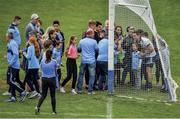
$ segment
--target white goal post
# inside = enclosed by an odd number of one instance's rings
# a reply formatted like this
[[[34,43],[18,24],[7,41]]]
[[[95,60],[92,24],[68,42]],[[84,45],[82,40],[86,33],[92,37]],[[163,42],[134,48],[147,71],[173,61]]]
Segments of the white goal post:
[[[177,101],[176,90],[176,89],[178,86],[174,80],[172,79],[171,72],[170,64],[169,51],[167,43],[158,35],[155,24],[149,0],[109,0],[109,33],[108,40],[109,38],[108,55],[108,93],[111,94],[113,93],[114,89],[114,47],[114,33],[115,15],[115,6],[123,6],[127,8],[133,12],[135,14],[139,16],[142,20],[147,25],[155,39],[158,50],[160,57],[161,62],[164,75],[164,78],[167,86],[170,99],[170,101],[174,102]],[[164,42],[166,47],[162,48],[160,42]]]

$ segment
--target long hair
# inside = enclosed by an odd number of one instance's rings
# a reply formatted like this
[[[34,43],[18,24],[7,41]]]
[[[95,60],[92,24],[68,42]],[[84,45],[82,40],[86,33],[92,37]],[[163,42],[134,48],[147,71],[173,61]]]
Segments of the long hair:
[[[37,59],[40,55],[40,47],[38,43],[36,38],[34,37],[30,37],[29,40],[29,42],[33,44],[35,48],[35,52]]]
[[[49,26],[46,30],[42,37],[43,42],[44,41],[48,39],[48,37],[49,31],[55,29],[51,26]]]
[[[122,26],[117,25],[115,28],[115,31],[118,29],[116,28],[120,28],[121,29],[121,33],[120,36],[121,34],[123,37],[123,31]],[[118,33],[116,31],[115,34],[116,35],[118,35],[120,34],[116,34]]]
[[[67,47],[65,53],[66,57],[68,54],[68,52],[69,48],[73,41],[76,37],[77,36],[72,35],[74,36],[71,36]]]
[[[52,55],[52,51],[51,50],[47,50],[46,53],[46,59],[45,63],[49,63],[51,61]]]
[[[55,30],[53,28],[51,31],[50,29],[48,36],[50,40],[52,40],[51,35],[54,34]]]
[[[49,49],[52,44],[53,43],[49,40],[45,40],[45,42],[43,44],[44,50]]]

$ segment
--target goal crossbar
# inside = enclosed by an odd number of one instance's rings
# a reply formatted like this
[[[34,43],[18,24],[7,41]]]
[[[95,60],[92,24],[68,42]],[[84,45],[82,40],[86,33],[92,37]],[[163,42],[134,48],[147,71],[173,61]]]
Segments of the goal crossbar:
[[[143,8],[147,9],[148,7],[149,6],[141,5],[130,4],[124,3],[115,3],[115,5],[124,6],[136,7]]]

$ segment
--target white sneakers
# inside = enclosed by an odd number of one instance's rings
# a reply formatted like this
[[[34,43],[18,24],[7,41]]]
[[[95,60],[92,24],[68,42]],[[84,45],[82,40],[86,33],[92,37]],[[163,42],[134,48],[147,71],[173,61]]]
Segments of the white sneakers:
[[[73,95],[80,94],[83,92],[81,91],[76,92],[75,89],[72,89],[71,92]],[[61,93],[66,93],[65,88],[63,87],[61,87],[60,90]],[[96,93],[92,91],[93,92],[88,92],[88,95],[94,95]]]
[[[7,91],[2,94],[4,96],[11,96],[11,93]]]
[[[10,97],[9,99],[5,100],[5,102],[16,102],[16,98],[14,97]]]
[[[36,98],[34,97],[38,96],[39,93],[35,91],[34,90],[28,98],[31,99]]]
[[[35,109],[35,113],[37,116],[40,112],[40,107],[39,109],[36,105]]]
[[[71,91],[73,95],[76,95],[78,93],[74,90],[76,89],[72,89]]]
[[[65,89],[63,88],[65,87],[61,87],[60,90],[61,93],[66,93]],[[71,92],[73,95],[77,94],[77,93],[74,88],[73,90],[72,88]]]
[[[65,93],[66,92],[63,86],[62,88],[61,86],[60,91],[61,93]]]
[[[57,113],[56,112],[52,112],[52,115],[56,115]]]
[[[88,95],[94,95],[96,93],[92,91],[93,92],[88,92]]]

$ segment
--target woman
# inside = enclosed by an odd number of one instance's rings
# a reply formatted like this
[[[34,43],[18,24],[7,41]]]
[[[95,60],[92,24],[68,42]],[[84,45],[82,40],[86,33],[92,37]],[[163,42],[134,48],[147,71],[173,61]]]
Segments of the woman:
[[[40,97],[40,93],[38,81],[38,72],[40,65],[39,67],[39,62],[38,58],[40,55],[40,51],[39,44],[37,42],[36,38],[32,36],[33,37],[30,37],[28,42],[29,46],[27,50],[27,54],[26,52],[23,52],[23,54],[28,61],[28,68],[26,76],[27,78],[27,82],[32,92],[32,93],[29,98],[30,98],[30,99],[35,97],[38,96]],[[35,85],[36,90],[35,90],[33,85]]]
[[[77,79],[77,67],[76,60],[78,57],[78,55],[76,45],[77,37],[75,36],[71,36],[70,40],[69,45],[66,50],[67,61],[66,62],[67,73],[67,77],[65,79],[62,84],[62,87],[60,88],[60,92],[65,93],[65,91],[64,87],[69,80],[71,79],[71,78],[73,74],[72,88],[71,92],[73,93],[71,94],[77,94],[75,90],[75,87]]]
[[[114,60],[115,74],[114,76],[117,80],[117,85],[121,84],[120,83],[121,70],[122,66],[121,63],[122,65],[122,59],[123,55],[122,51],[121,44],[123,40],[123,34],[122,27],[118,25],[118,26],[115,27],[114,38],[114,42],[115,44],[114,49],[115,47],[114,52],[115,50],[114,55]]]
[[[46,53],[46,59],[44,60],[42,60],[40,67],[41,67],[42,75],[42,94],[40,99],[39,100],[38,104],[35,108],[35,114],[39,114],[40,110],[40,108],[47,95],[48,89],[49,87],[50,91],[51,101],[52,109],[53,113],[51,114],[56,114],[56,100],[55,96],[56,86],[56,77],[57,73],[56,68],[57,70],[57,64],[56,60],[52,59],[52,52],[51,50],[47,50]]]

